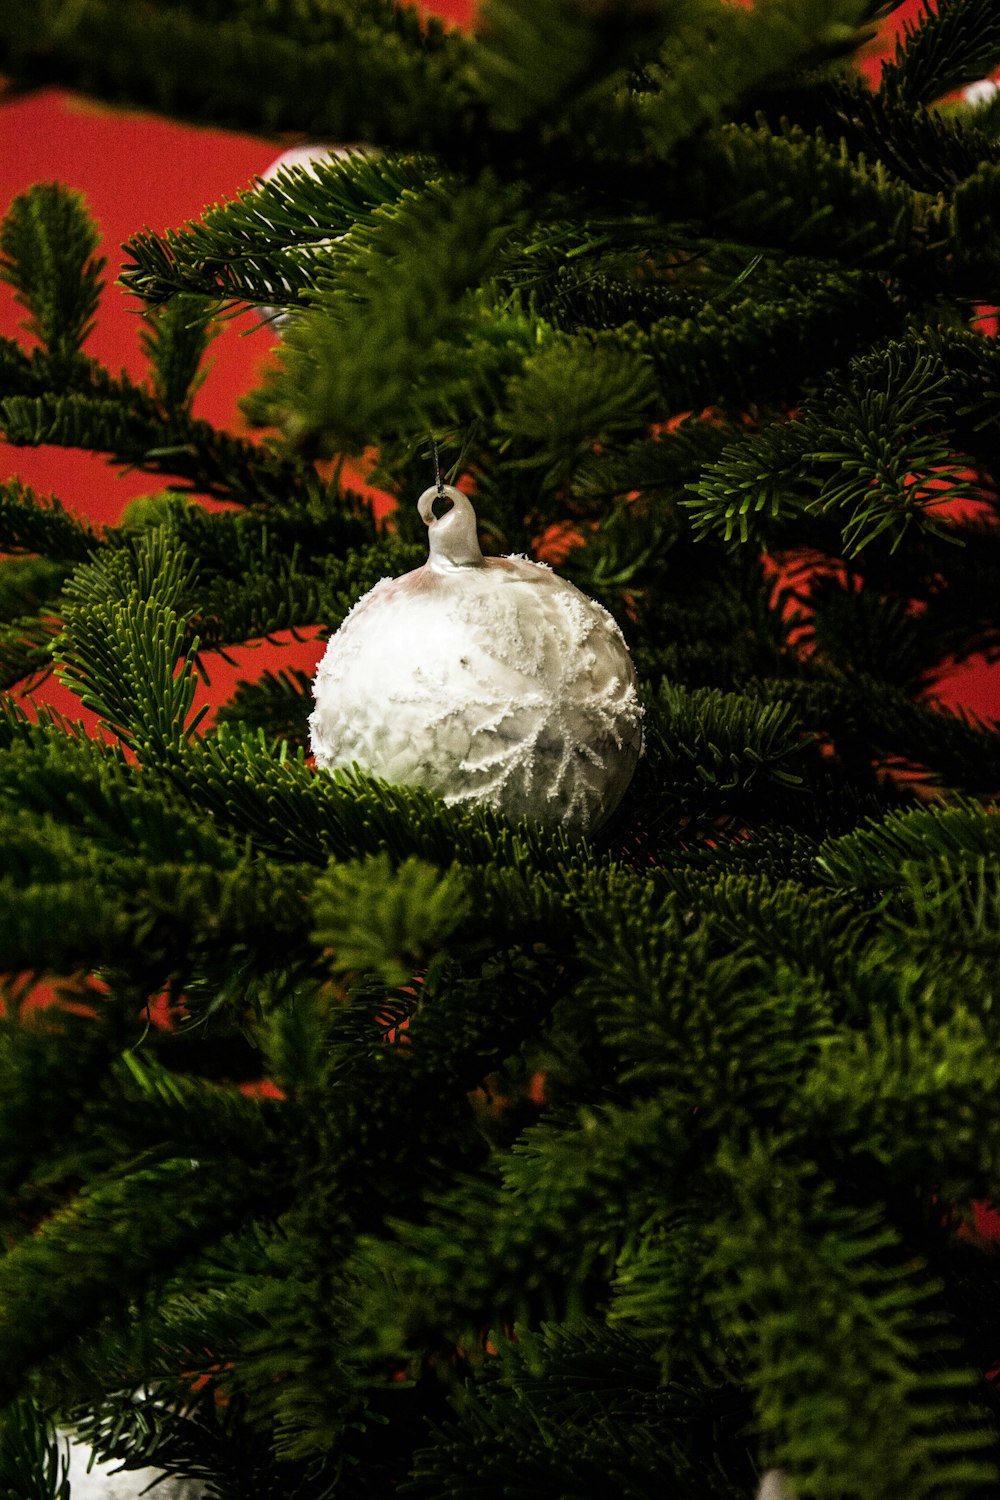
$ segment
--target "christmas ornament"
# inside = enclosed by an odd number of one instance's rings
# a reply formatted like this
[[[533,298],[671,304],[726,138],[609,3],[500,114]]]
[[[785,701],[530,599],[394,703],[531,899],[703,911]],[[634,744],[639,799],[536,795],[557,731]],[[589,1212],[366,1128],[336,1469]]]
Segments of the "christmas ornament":
[[[353,767],[393,783],[426,787],[451,804],[485,804],[515,819],[529,817],[579,830],[596,829],[617,806],[633,774],[642,744],[642,717],[633,665],[619,627],[605,609],[543,565],[518,556],[484,558],[478,543],[474,507],[460,490],[439,484],[421,494],[417,509],[428,527],[429,561],[402,577],[384,579],[357,603],[328,645],[314,684],[315,710],[309,720],[316,764],[329,770]],[[438,501],[449,504],[445,513],[435,514]]]
[[[756,1500],[796,1500],[785,1471],[773,1467],[762,1474]]]
[[[150,1492],[160,1500],[203,1500],[206,1487],[199,1481],[165,1476],[165,1471],[156,1467],[146,1467],[136,1470],[125,1470],[119,1460],[95,1461],[93,1448],[70,1433],[58,1430],[56,1435],[67,1441],[64,1449],[72,1500],[137,1500]]]
[[[1000,78],[992,77],[978,80],[967,86],[963,91],[963,99],[967,104],[979,107],[990,104],[1000,90]]]

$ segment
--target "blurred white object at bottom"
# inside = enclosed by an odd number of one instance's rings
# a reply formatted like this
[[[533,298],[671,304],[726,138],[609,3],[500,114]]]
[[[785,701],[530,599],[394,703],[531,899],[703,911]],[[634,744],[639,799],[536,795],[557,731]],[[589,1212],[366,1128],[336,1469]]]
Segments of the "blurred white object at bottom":
[[[69,1476],[72,1500],[137,1500],[156,1486],[152,1493],[156,1500],[203,1500],[205,1493],[203,1485],[198,1481],[163,1477],[163,1469],[147,1466],[139,1470],[123,1471],[119,1460],[90,1465],[92,1450],[89,1444],[76,1440],[71,1433],[59,1429],[58,1436],[69,1443]]]
[[[761,1478],[756,1500],[797,1500],[784,1470],[773,1468],[764,1472]]]

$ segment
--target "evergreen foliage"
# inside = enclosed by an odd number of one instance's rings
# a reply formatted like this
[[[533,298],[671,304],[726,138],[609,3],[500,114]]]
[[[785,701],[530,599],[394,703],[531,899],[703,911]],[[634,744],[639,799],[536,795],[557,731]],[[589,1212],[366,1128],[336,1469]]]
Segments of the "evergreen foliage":
[[[675,1496],[751,1500],[763,1469],[780,1466],[798,1500],[987,1500],[1000,1481],[997,1260],[975,1236],[974,1212],[1000,1194],[1000,758],[997,725],[938,708],[929,693],[952,661],[1000,653],[1000,363],[980,310],[1000,303],[1000,116],[941,98],[1000,63],[994,0],[937,0],[908,31],[877,93],[856,82],[850,59],[890,7],[867,0],[759,0],[750,12],[712,0],[486,0],[470,39],[387,0],[46,0],[0,12],[0,69],[25,85],[52,80],[246,130],[291,130],[378,147],[280,176],[168,233],[136,232],[120,280],[145,306],[146,383],[110,373],[84,352],[103,288],[96,233],[77,194],[43,183],[14,201],[0,230],[0,271],[25,309],[27,342],[0,345],[0,428],[10,443],[79,446],[169,483],[100,532],[12,478],[0,496],[0,901],[0,1213],[0,1496],[72,1500],[55,1426],[73,1427],[103,1456],[197,1480],[214,1500]],[[412,503],[429,482],[432,435],[452,476],[470,475],[488,551],[568,550],[560,568],[621,621],[641,675],[647,753],[615,820],[592,838],[443,805],[426,792],[314,769],[307,755],[308,678],[289,669],[240,685],[210,728],[196,703],[211,652],[286,629],[331,632],[376,580],[420,564],[426,540]],[[242,442],[193,416],[214,318],[240,307],[289,313],[276,370],[248,404],[278,435]],[[381,526],[325,458],[371,446],[399,509]],[[99,723],[93,734],[19,698],[53,669]]]

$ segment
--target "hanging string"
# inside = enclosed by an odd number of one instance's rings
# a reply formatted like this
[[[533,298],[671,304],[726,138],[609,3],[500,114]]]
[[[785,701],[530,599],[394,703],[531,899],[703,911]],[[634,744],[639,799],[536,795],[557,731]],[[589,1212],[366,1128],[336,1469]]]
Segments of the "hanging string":
[[[439,497],[443,495],[444,491],[444,487],[442,478],[437,440],[432,435],[431,439],[437,491]]]

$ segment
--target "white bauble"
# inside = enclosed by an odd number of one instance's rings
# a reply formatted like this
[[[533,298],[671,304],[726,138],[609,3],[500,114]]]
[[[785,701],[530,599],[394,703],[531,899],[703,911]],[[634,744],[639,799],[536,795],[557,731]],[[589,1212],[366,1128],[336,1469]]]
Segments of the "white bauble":
[[[529,817],[580,831],[597,828],[617,806],[633,774],[642,747],[642,713],[634,669],[620,629],[607,611],[543,565],[521,557],[483,558],[477,539],[475,514],[468,497],[452,487],[428,488],[417,504],[428,527],[430,555],[425,565],[401,577],[384,579],[357,603],[328,645],[314,682],[315,710],[309,720],[316,762],[328,770],[353,767],[393,783],[425,787],[452,804],[482,804],[515,818]],[[447,513],[436,517],[433,503],[443,497],[452,503]]]
[[[60,1430],[57,1436],[68,1440],[67,1457],[72,1500],[139,1500],[143,1495],[151,1494],[158,1500],[203,1500],[205,1489],[200,1481],[164,1477],[164,1471],[153,1466],[131,1471],[123,1470],[119,1459],[100,1463],[95,1461],[92,1448],[69,1433]]]
[[[281,171],[300,167],[315,176],[313,169],[315,165],[346,156],[354,147],[324,143],[304,143],[287,149],[274,159],[260,175],[260,180],[264,183],[275,178]]]
[[[787,1476],[784,1470],[774,1468],[766,1471],[761,1475],[759,1488],[755,1500],[796,1500],[795,1496]]]
[[[979,80],[967,86],[963,92],[963,99],[967,104],[975,106],[984,106],[991,103],[1000,90],[1000,78],[993,77]]]

